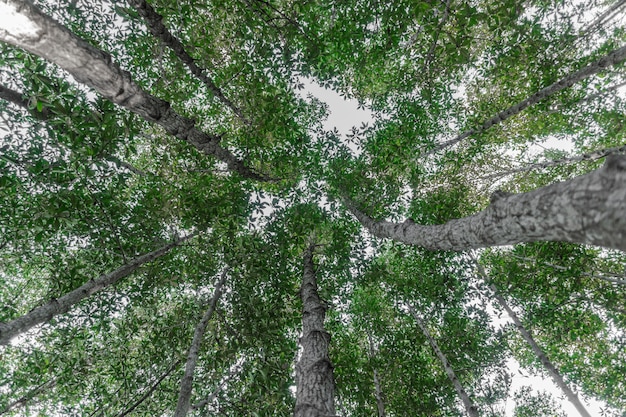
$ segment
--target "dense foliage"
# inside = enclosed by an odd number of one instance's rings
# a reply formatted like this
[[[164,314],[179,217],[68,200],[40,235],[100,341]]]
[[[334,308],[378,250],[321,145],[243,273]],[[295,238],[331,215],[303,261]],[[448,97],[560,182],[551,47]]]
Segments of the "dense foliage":
[[[221,138],[219,143],[263,179],[250,179],[127,110],[111,103],[49,62],[16,47],[0,42],[0,322],[8,322],[185,235],[198,234],[113,285],[77,303],[73,308],[0,347],[0,414],[108,416],[173,414],[192,336],[223,273],[228,279],[205,334],[193,380],[191,415],[291,416],[295,404],[294,373],[301,323],[302,254],[313,235],[316,242],[315,263],[320,296],[328,306],[325,326],[331,336],[330,358],[334,366],[337,414],[347,416],[413,416],[457,416],[465,414],[454,387],[415,318],[423,321],[483,416],[501,416],[515,403],[515,416],[562,416],[550,394],[512,386],[511,364],[517,361],[525,373],[542,373],[542,366],[488,290],[492,283],[513,308],[569,384],[585,398],[600,400],[606,416],[620,416],[626,409],[626,258],[622,252],[560,242],[543,242],[464,252],[433,251],[373,238],[346,208],[342,197],[348,196],[373,217],[436,225],[480,211],[496,188],[517,194],[591,171],[602,163],[601,158],[580,156],[597,150],[623,151],[626,104],[618,88],[624,84],[624,66],[620,63],[593,74],[486,129],[477,128],[488,119],[625,44],[624,2],[555,0],[338,1],[280,0],[150,1],[151,5],[206,79],[197,76],[185,60],[150,30],[140,1],[38,0],[35,4],[88,43],[107,52],[145,91],[170,103],[175,112],[193,119],[198,129]],[[354,99],[374,114],[372,123],[354,127],[349,134],[323,128],[329,106],[303,89],[311,81]],[[457,143],[441,146],[471,128],[475,132]]]

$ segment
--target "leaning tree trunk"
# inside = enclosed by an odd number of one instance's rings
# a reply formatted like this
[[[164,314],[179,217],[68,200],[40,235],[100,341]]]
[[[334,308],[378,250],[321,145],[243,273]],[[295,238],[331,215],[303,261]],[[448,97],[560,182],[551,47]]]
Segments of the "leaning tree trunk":
[[[575,392],[567,385],[559,371],[552,363],[547,356],[539,346],[529,332],[523,325],[521,321],[517,315],[498,291],[494,284],[490,283],[486,272],[480,263],[476,262],[479,273],[488,284],[491,291],[497,301],[507,312],[521,335],[531,348],[553,380],[562,391],[570,402],[572,403],[582,417],[592,417],[582,403]]]
[[[231,171],[239,173],[242,177],[257,180],[267,179],[253,171],[234,155],[220,144],[221,136],[207,133],[195,127],[195,120],[183,116],[172,109],[169,103],[149,94],[133,81],[130,74],[113,61],[111,56],[80,38],[29,2],[18,0],[3,0],[0,10],[21,23],[0,27],[0,41],[16,46],[56,64],[68,72],[78,81],[94,89],[107,99],[142,117],[144,120],[158,124],[170,134],[189,143],[203,153],[214,156],[225,163]]]
[[[326,307],[318,295],[313,256],[314,244],[310,244],[305,251],[304,255],[302,284],[300,291],[303,307],[303,333],[300,341],[302,350],[300,358],[296,367],[296,403],[294,411],[294,417],[326,417],[335,416],[333,368],[328,355],[330,335],[324,328],[324,322]]]
[[[462,385],[455,372],[444,353],[441,350],[436,341],[432,336],[422,319],[413,307],[409,306],[409,310],[416,321],[422,332],[427,339],[431,347],[442,364],[448,377],[453,384],[456,391],[463,403],[468,416],[473,417],[479,417],[478,410]]]
[[[134,259],[112,272],[90,280],[81,286],[56,299],[51,300],[45,304],[32,310],[26,314],[8,322],[0,323],[0,345],[5,345],[9,343],[12,338],[30,329],[39,324],[45,323],[57,315],[62,314],[68,311],[76,304],[85,298],[115,283],[129,275],[143,265],[156,259],[168,253],[171,249],[180,245],[195,235],[193,234],[166,245],[152,252],[145,254]]]
[[[432,250],[462,250],[537,241],[562,241],[595,245],[626,251],[626,156],[610,155],[602,167],[590,173],[562,182],[549,185],[530,192],[520,194],[494,193],[489,206],[481,212],[465,218],[452,220],[442,225],[425,226],[416,224],[410,219],[400,223],[376,221],[358,209],[355,203],[344,197],[344,202],[357,219],[376,236],[416,245]]]

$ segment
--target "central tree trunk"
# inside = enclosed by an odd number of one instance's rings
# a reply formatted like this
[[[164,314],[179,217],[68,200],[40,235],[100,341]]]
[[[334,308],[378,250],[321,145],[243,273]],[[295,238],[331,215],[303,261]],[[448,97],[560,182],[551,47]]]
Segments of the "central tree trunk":
[[[328,353],[330,334],[324,330],[324,322],[326,307],[321,300],[318,294],[313,258],[314,244],[310,244],[304,253],[303,272],[303,278],[300,293],[303,305],[303,333],[300,341],[302,349],[301,356],[296,368],[296,380],[297,384],[296,403],[294,411],[294,417],[326,417],[335,416],[333,370]]]

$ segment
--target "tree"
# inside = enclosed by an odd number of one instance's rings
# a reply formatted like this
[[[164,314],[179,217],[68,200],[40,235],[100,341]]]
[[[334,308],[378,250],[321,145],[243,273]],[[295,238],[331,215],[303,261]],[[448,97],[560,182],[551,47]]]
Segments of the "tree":
[[[0,305],[0,413],[6,415],[98,415],[413,416],[504,415],[506,400],[515,397],[517,415],[549,414],[551,405],[545,394],[510,390],[512,376],[503,365],[514,357],[528,373],[537,371],[537,349],[582,398],[603,400],[608,416],[625,410],[623,334],[626,328],[624,259],[626,228],[625,104],[621,96],[626,38],[619,24],[624,2],[525,1],[477,2],[220,0],[211,2],[131,1],[123,2],[0,0],[0,79]],[[301,90],[305,78],[337,91],[371,111],[374,120],[345,135],[323,127],[327,104]],[[524,316],[516,318],[535,343],[531,350],[510,326],[501,326],[476,274],[472,248],[502,300],[512,300]],[[564,151],[547,144],[558,139],[570,143]]]

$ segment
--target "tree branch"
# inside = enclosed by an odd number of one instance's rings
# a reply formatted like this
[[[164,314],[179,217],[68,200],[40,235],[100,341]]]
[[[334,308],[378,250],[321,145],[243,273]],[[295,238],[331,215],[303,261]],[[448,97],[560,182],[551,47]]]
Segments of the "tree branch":
[[[492,283],[483,267],[476,259],[472,257],[479,274],[488,285],[494,297],[501,306],[505,309],[523,338],[528,344],[546,370],[550,375],[555,383],[563,392],[568,399],[574,406],[582,417],[591,417],[591,416],[575,393],[571,390],[558,370],[552,363],[536,342],[528,330],[523,325],[519,318],[503,297],[498,291],[494,284]]]
[[[145,263],[152,261],[168,253],[170,250],[195,236],[195,233],[179,239],[156,250],[138,257],[112,272],[91,280],[81,286],[57,299],[53,299],[42,306],[35,308],[26,314],[8,322],[0,323],[0,345],[5,345],[9,343],[12,338],[26,331],[39,324],[49,321],[52,317],[67,312],[77,303],[91,295],[117,282],[132,273]]]
[[[423,247],[432,250],[462,250],[537,241],[562,241],[594,245],[626,251],[626,157],[619,155],[610,155],[603,166],[588,174],[521,194],[493,193],[489,207],[473,216],[452,220],[442,225],[418,225],[409,219],[402,223],[376,221],[358,209],[355,203],[344,197],[344,203],[354,215],[373,235]]]
[[[157,13],[153,7],[144,0],[127,0],[138,12],[144,19],[150,32],[165,45],[170,48],[183,63],[188,67],[192,74],[205,84],[210,91],[225,105],[232,110],[234,114],[246,124],[251,124],[243,115],[240,109],[236,106],[226,97],[222,91],[207,74],[207,70],[199,67],[194,59],[189,55],[181,41],[172,35],[162,22],[163,16]]]
[[[117,417],[124,417],[132,412],[152,394],[158,387],[165,378],[171,374],[182,361],[180,359],[173,362],[169,369],[143,394],[135,403],[122,412],[117,415]]]
[[[411,305],[407,305],[410,312],[416,321],[422,332],[428,341],[431,347],[442,364],[446,374],[453,385],[463,403],[467,413],[471,417],[479,417],[478,410],[469,396],[463,387],[456,374],[445,355],[441,350],[435,339],[433,338],[424,322]]]
[[[193,376],[198,358],[201,344],[207,326],[215,310],[218,301],[222,293],[222,289],[227,277],[228,269],[225,269],[218,283],[216,284],[213,296],[209,302],[209,306],[202,319],[196,327],[189,351],[185,368],[185,372],[180,385],[180,391],[174,417],[185,417],[189,409],[192,388]]]
[[[147,121],[156,123],[165,129],[167,133],[187,142],[204,154],[211,155],[226,163],[230,170],[238,173],[245,178],[262,181],[267,179],[246,166],[229,151],[220,145],[221,136],[203,132],[195,127],[195,120],[180,115],[172,109],[169,103],[147,93],[132,80],[130,73],[121,69],[119,65],[113,62],[109,54],[94,47],[45,14],[31,3],[20,0],[1,0],[18,15],[24,18],[27,23],[24,27],[12,26],[0,29],[0,40],[18,47],[52,62],[67,71],[79,82],[93,88],[109,100],[140,116]]]
[[[433,149],[422,154],[422,156],[429,155],[456,144],[465,139],[477,133],[481,133],[493,126],[500,123],[517,114],[526,108],[539,102],[550,96],[571,86],[592,75],[600,72],[606,68],[620,63],[626,59],[626,46],[623,46],[581,69],[570,74],[549,86],[544,88],[527,98],[492,117],[484,122],[478,127],[470,129],[460,134],[454,138],[438,145]]]

